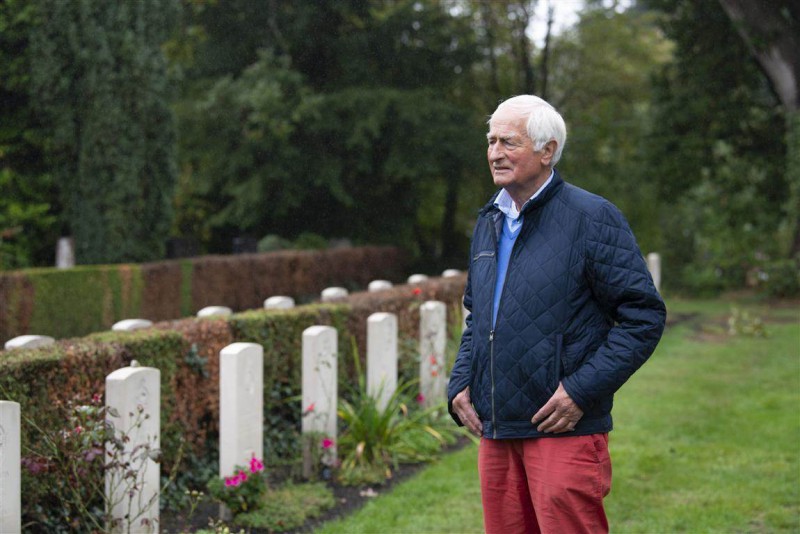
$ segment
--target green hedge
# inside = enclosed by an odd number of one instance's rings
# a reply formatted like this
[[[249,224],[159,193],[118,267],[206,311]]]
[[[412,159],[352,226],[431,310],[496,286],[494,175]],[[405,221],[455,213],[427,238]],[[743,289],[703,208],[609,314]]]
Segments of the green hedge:
[[[214,256],[132,265],[81,266],[69,269],[32,269],[0,273],[0,344],[22,334],[36,334],[62,338],[80,336],[109,329],[117,321],[129,318],[144,318],[155,322],[190,316],[205,306],[222,305],[238,310],[260,308],[267,297],[280,294],[294,297],[302,301],[314,299],[324,287],[336,285],[356,289],[377,278],[396,280],[403,271],[402,256],[397,248],[390,247],[355,247],[318,251],[286,251],[228,256]]]
[[[192,318],[158,323],[152,328],[129,333],[106,332],[79,339],[63,340],[49,347],[27,350],[0,351],[0,398],[20,402],[23,419],[33,419],[40,428],[60,429],[63,425],[63,407],[70,401],[88,402],[94,394],[104,394],[105,376],[135,359],[142,365],[161,369],[163,474],[172,465],[182,445],[191,465],[215,463],[217,459],[219,404],[219,351],[234,341],[254,342],[264,346],[265,457],[272,465],[299,455],[299,438],[302,331],[316,324],[331,325],[338,330],[339,345],[340,393],[355,381],[352,351],[354,340],[363,364],[365,357],[366,322],[370,314],[380,311],[398,314],[401,339],[418,338],[419,305],[426,300],[437,299],[459,309],[465,281],[463,277],[433,280],[418,287],[402,286],[377,293],[355,293],[342,303],[307,305],[288,310],[253,310],[227,317]],[[47,500],[47,479],[26,476],[23,480],[23,505],[27,520],[43,523],[41,503]],[[36,446],[36,435],[26,423],[23,433],[23,454]],[[417,361],[418,355],[406,353],[404,357]],[[460,328],[460,322],[452,322],[451,329]]]

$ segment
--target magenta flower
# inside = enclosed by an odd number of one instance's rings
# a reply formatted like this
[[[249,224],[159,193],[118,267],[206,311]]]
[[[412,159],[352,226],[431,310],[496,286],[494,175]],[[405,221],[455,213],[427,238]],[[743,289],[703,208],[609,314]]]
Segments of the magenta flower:
[[[251,473],[256,473],[262,471],[264,468],[264,464],[258,459],[254,456],[251,458],[250,465],[250,469]]]
[[[325,438],[322,442],[322,445],[323,449],[328,449],[332,447],[334,445],[334,441],[329,438]]]
[[[419,393],[416,397],[416,401],[420,404],[424,403],[425,401],[425,396],[421,393]]]

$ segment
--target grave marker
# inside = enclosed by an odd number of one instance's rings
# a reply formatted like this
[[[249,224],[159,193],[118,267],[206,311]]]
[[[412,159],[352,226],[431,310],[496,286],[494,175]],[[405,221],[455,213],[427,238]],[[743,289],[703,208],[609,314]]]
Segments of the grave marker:
[[[439,301],[426,301],[420,308],[420,391],[422,396],[421,403],[427,408],[438,404],[446,400],[445,354],[446,342],[446,305]]]
[[[313,458],[324,451],[325,461],[332,464],[336,462],[337,416],[337,397],[338,393],[337,374],[338,361],[337,332],[334,327],[317,325],[304,329],[302,341],[302,434],[318,434],[328,440],[325,451],[314,450],[310,447],[323,447],[322,443],[314,443],[307,439],[304,448],[304,456],[303,475],[308,478],[312,476]]]
[[[651,274],[655,286],[657,291],[660,291],[661,277],[661,259],[660,254],[656,253],[649,253],[646,258],[648,268]]]
[[[37,348],[53,344],[56,341],[52,337],[40,335],[22,335],[7,341],[4,346],[5,350],[11,350],[21,348]]]
[[[112,326],[112,331],[133,331],[137,330],[151,327],[153,325],[152,321],[144,319],[127,319],[119,321]]]
[[[265,309],[290,309],[295,307],[295,302],[293,298],[286,296],[273,296],[266,299],[263,304]]]
[[[368,285],[368,292],[375,292],[393,288],[393,283],[386,280],[372,280]]]
[[[378,406],[383,410],[387,405],[389,400],[397,389],[398,325],[397,315],[389,313],[375,313],[369,316],[367,323],[367,393],[378,400]]]
[[[348,290],[342,287],[328,287],[321,292],[321,298],[322,302],[330,302],[340,300],[346,298],[348,295]]]
[[[106,377],[106,406],[116,411],[119,417],[109,417],[118,436],[123,432],[128,439],[118,460],[132,463],[128,468],[107,469],[105,480],[106,493],[113,522],[111,530],[115,532],[133,531],[140,532],[158,532],[159,511],[160,475],[159,464],[143,452],[149,449],[154,452],[160,450],[160,371],[154,368],[140,367],[133,361],[130,367],[120,368]],[[129,469],[136,473],[135,481],[124,476]],[[107,444],[107,450],[119,455],[111,446]]]
[[[5,401],[0,401],[0,532],[12,534],[21,533],[21,490],[20,455],[21,451],[20,438],[20,406],[17,402]]]
[[[216,316],[229,316],[233,314],[231,308],[223,306],[207,306],[198,311],[196,316],[200,318]]]
[[[220,353],[220,460],[219,473],[220,477],[228,477],[234,474],[236,465],[247,466],[253,456],[263,461],[263,348],[260,344],[239,342],[226,346]]]
[[[417,284],[425,282],[429,279],[427,275],[421,274],[413,274],[407,278],[407,284]]]

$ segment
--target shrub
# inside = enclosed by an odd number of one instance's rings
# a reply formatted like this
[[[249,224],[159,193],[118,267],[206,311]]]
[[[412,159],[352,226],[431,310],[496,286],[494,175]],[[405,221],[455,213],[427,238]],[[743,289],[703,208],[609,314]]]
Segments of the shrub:
[[[773,261],[765,265],[763,269],[763,274],[761,286],[766,294],[772,297],[795,297],[800,295],[800,262],[792,259]]]

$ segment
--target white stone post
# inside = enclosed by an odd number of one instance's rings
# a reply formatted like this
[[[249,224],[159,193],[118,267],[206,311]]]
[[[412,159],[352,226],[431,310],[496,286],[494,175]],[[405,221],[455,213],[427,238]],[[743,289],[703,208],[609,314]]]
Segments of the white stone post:
[[[421,274],[413,274],[407,278],[407,284],[417,284],[425,282],[429,279],[427,275]]]
[[[263,461],[263,348],[260,344],[238,342],[226,346],[220,353],[220,422],[219,426],[220,442],[220,460],[219,473],[220,477],[228,477],[234,474],[236,466],[247,466],[253,456]]]
[[[446,305],[439,301],[426,301],[420,308],[420,391],[422,395],[422,403],[425,408],[437,405],[446,400],[445,352],[446,346]]]
[[[265,309],[290,309],[295,307],[295,302],[293,298],[286,296],[273,296],[268,298],[264,301],[263,305]]]
[[[218,316],[228,316],[232,315],[232,311],[229,307],[221,306],[207,306],[198,311],[196,315],[198,318]]]
[[[462,271],[461,271],[457,269],[448,269],[444,271],[443,270],[442,277],[445,278],[455,277],[462,274]]]
[[[115,459],[131,463],[128,468],[107,469],[105,480],[106,495],[113,523],[110,527],[111,532],[158,532],[159,511],[160,475],[159,465],[147,454],[142,454],[149,449],[154,452],[160,450],[160,371],[154,368],[140,367],[132,361],[132,366],[118,369],[106,377],[106,405],[109,409],[110,420],[119,438],[123,432],[127,438],[123,451],[117,451],[110,443],[105,446],[117,458],[107,457],[107,461]],[[129,469],[136,473],[136,479],[132,480],[124,476]]]
[[[61,269],[71,268],[75,266],[74,241],[72,237],[62,237],[58,239],[56,249],[56,268]]]
[[[337,424],[337,403],[338,387],[337,378],[338,364],[337,331],[334,327],[317,325],[304,329],[302,341],[302,434],[312,433],[320,434],[330,441],[325,451],[312,450],[312,447],[322,447],[321,443],[311,443],[307,440],[304,449],[303,475],[311,478],[314,467],[313,458],[321,456],[332,465],[336,460]]]
[[[53,344],[56,341],[52,337],[40,335],[22,335],[7,341],[4,345],[5,350],[11,350],[21,348],[37,348]]]
[[[393,288],[393,285],[390,281],[384,280],[372,280],[368,285],[368,292],[375,292]]]
[[[154,324],[150,320],[136,318],[134,319],[127,319],[116,322],[112,327],[112,331],[133,331],[150,327]]]
[[[654,282],[657,291],[660,291],[661,279],[661,259],[660,254],[656,253],[649,253],[646,258],[648,268],[650,272]]]
[[[342,287],[328,287],[321,292],[321,302],[330,302],[340,300],[346,298],[348,295],[348,290]]]
[[[367,393],[372,397],[377,399],[378,405],[382,410],[386,408],[389,400],[395,392],[397,387],[398,331],[398,322],[396,314],[386,313],[375,313],[369,316],[367,323]]]
[[[21,530],[21,481],[20,464],[21,444],[20,435],[21,431],[20,420],[20,406],[17,402],[5,401],[0,401],[0,533],[19,534]]]

